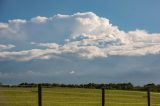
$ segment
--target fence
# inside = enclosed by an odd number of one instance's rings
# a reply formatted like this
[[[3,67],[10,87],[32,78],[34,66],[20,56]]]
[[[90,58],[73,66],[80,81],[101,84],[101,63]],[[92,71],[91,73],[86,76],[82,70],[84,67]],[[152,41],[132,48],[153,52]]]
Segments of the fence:
[[[0,106],[160,106],[160,94],[158,93],[154,93],[149,90],[146,92],[130,91],[110,90],[106,90],[105,88],[99,89],[81,89],[61,88],[46,88],[42,87],[39,83],[38,88],[20,88],[12,89],[12,88],[5,90],[7,89],[0,89]]]

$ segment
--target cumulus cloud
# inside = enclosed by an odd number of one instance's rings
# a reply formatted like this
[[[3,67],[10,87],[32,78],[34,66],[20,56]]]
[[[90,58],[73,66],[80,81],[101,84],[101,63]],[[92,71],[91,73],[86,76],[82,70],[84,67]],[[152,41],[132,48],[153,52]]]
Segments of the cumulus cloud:
[[[21,40],[25,37],[25,30],[24,26],[26,25],[27,21],[25,20],[19,19],[15,19],[13,20],[9,20],[8,23],[0,23],[0,38],[2,39],[7,38],[5,39],[18,40],[16,39]]]
[[[35,23],[39,24],[42,23],[46,23],[48,19],[48,18],[40,16],[38,16],[36,17],[31,19],[32,22]]]
[[[30,20],[20,20],[22,19],[11,20],[7,23],[0,23],[0,37],[5,38],[12,39],[17,38],[17,39],[22,37],[34,42],[31,42],[32,45],[36,45],[36,47],[43,47],[38,49],[34,48],[30,50],[14,51],[0,51],[0,58],[7,58],[19,60],[24,61],[35,59],[49,59],[62,54],[74,54],[80,57],[91,59],[99,57],[107,57],[112,55],[133,56],[140,56],[150,54],[160,54],[160,33],[149,33],[144,30],[138,30],[126,32],[118,29],[118,27],[111,24],[107,18],[97,16],[97,15],[91,12],[86,12],[84,13],[76,13],[72,15],[63,15],[59,14],[52,17],[45,17],[39,16],[35,17]],[[46,41],[48,43],[41,43]],[[40,43],[35,43],[39,41]]]

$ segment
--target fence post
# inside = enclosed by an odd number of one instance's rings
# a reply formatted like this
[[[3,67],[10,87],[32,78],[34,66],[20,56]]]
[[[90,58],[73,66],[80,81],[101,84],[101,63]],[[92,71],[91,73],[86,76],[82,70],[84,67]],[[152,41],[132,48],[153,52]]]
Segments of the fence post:
[[[38,106],[42,106],[42,88],[41,84],[38,84]]]
[[[148,102],[148,106],[151,106],[150,101],[150,89],[148,87],[147,94]]]
[[[102,106],[105,106],[105,88],[102,88]]]

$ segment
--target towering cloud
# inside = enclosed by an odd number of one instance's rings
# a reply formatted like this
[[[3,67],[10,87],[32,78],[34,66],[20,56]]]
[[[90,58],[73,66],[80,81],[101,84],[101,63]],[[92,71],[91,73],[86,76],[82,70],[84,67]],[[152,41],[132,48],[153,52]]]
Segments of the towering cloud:
[[[32,43],[29,46],[33,48],[29,50],[9,51],[0,50],[0,59],[12,59],[20,61],[28,61],[34,59],[48,59],[65,54],[72,54],[75,56],[81,57],[86,59],[90,59],[102,57],[107,57],[112,55],[135,56],[140,56],[150,54],[160,54],[160,33],[149,33],[144,30],[138,30],[126,32],[118,29],[118,27],[111,24],[107,18],[100,17],[95,14],[91,12],[87,12],[85,13],[76,13],[72,15],[63,15],[59,14],[49,18],[40,16],[35,17],[30,20],[14,19],[16,20],[9,20],[8,23],[0,23],[0,36],[1,40],[5,40],[9,39],[16,40],[16,42],[23,40],[25,40]],[[14,46],[10,45],[4,47],[1,43],[0,48],[11,48]]]

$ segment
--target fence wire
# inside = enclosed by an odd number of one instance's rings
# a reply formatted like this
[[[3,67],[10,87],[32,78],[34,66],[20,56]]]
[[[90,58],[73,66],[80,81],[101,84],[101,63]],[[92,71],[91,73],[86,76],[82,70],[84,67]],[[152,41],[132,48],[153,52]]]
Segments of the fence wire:
[[[89,89],[69,88],[42,88],[42,106],[101,106],[102,104],[102,91],[99,89]],[[38,92],[36,87],[32,88],[0,88],[0,106],[38,106]],[[105,90],[105,106],[147,106],[147,92],[132,91],[118,90]],[[160,94],[158,93],[152,93],[152,91],[150,95],[151,101],[151,106],[160,106]]]
[[[106,97],[105,101],[106,99],[106,105],[104,106],[148,106],[147,96],[147,92],[134,91],[116,90],[107,90],[106,92],[106,96],[104,97]],[[160,106],[160,94],[158,93],[151,93],[151,106]]]

